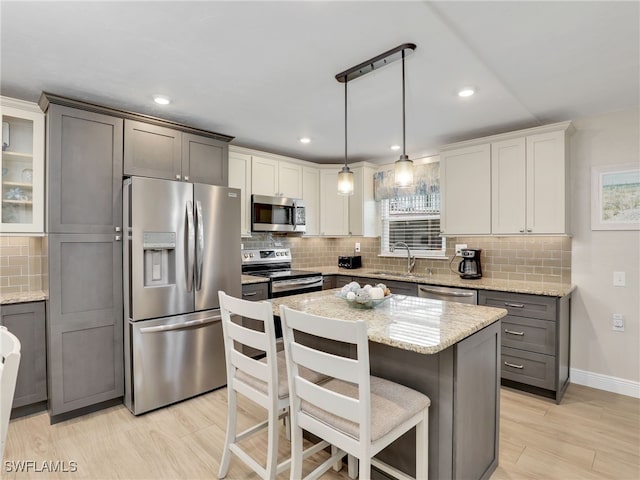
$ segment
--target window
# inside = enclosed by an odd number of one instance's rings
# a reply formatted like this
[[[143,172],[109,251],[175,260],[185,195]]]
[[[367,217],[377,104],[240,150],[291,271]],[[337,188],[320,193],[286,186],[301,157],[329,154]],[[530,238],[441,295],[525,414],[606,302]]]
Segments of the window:
[[[397,242],[403,242],[408,245],[413,255],[422,256],[445,256],[446,239],[440,236],[440,194],[434,193],[390,198],[381,200],[381,219],[382,223],[381,248],[381,254],[390,253],[392,245]]]

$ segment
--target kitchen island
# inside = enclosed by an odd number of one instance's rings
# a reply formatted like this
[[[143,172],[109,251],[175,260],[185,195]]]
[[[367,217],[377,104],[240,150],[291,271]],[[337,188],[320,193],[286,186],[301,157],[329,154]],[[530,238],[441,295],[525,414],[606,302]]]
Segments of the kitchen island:
[[[397,382],[424,393],[431,398],[429,418],[429,477],[433,479],[488,479],[498,464],[499,402],[500,370],[500,319],[507,314],[507,310],[488,307],[461,304],[401,295],[394,295],[376,308],[368,310],[354,308],[337,295],[338,289],[271,299],[274,315],[279,316],[280,304],[296,310],[332,318],[367,321],[370,344],[370,362],[371,374]],[[377,456],[410,475],[415,475],[415,433],[411,430]],[[328,351],[351,354],[344,345],[322,340],[323,347]]]

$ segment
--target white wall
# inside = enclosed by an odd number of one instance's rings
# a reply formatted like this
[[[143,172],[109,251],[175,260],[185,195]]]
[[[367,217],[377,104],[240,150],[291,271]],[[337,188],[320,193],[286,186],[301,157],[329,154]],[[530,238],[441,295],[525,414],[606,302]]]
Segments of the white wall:
[[[573,120],[576,131],[570,140],[573,240],[572,263],[572,281],[577,287],[572,300],[571,371],[572,382],[636,396],[640,395],[640,231],[592,231],[590,212],[591,190],[591,166],[630,163],[640,164],[640,110],[632,109]],[[612,313],[622,313],[625,319],[625,332],[612,332]],[[613,271],[626,271],[626,287],[613,287]]]

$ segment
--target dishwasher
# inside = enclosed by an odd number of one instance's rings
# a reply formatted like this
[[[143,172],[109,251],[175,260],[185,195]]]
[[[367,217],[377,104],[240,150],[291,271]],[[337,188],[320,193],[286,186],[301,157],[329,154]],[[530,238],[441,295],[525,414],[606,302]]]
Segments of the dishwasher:
[[[458,288],[447,287],[427,285],[418,285],[418,297],[454,302],[477,305],[477,290]]]

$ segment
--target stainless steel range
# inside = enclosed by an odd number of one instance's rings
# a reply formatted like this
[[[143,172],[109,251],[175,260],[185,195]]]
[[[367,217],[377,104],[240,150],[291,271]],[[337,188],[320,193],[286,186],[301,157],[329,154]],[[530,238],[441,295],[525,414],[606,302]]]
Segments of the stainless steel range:
[[[242,273],[246,274],[266,277],[270,279],[269,286],[269,298],[279,297],[296,294],[322,290],[323,278],[321,272],[304,271],[291,269],[292,256],[289,248],[264,248],[262,249],[243,250],[241,254],[242,258]]]

